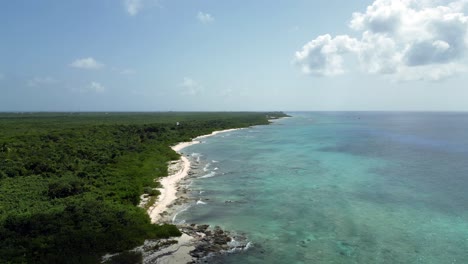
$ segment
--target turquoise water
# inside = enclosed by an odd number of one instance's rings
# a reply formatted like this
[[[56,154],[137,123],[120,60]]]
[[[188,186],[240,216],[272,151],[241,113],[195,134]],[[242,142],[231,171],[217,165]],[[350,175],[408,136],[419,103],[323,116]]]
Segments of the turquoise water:
[[[290,113],[294,117],[280,120],[269,126],[258,126],[203,139],[204,143],[185,148],[183,152],[191,155],[193,160],[199,159],[199,168],[191,185],[192,194],[202,201],[177,216],[177,221],[212,224],[246,235],[253,246],[244,252],[211,259],[213,263],[468,263],[468,113],[389,113],[331,112],[327,113]]]

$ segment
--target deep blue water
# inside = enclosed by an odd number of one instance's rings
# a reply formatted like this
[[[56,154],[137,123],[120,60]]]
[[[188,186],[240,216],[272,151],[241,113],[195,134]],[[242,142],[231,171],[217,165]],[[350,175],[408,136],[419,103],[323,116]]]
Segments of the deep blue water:
[[[253,245],[249,250],[210,261],[217,263],[451,263],[468,263],[468,113],[344,112],[311,112],[307,113],[289,113],[294,117],[280,120],[269,126],[258,126],[203,139],[203,144],[194,145],[183,150],[185,154],[192,154],[194,160],[199,157],[200,165],[191,187],[193,195],[207,204],[196,204],[178,215],[177,220],[216,225],[246,235]]]

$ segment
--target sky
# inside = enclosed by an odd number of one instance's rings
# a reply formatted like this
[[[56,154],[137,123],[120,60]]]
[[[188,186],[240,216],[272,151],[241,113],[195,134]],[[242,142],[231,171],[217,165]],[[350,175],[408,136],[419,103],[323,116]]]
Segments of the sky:
[[[2,1],[0,12],[0,111],[266,111],[270,110],[293,111],[468,111],[468,0],[363,0],[357,1],[335,0],[252,0],[246,1],[210,0],[38,0]]]

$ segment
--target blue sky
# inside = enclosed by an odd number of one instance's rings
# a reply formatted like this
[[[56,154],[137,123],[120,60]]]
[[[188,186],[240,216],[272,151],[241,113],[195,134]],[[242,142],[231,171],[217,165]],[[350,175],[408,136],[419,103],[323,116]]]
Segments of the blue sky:
[[[316,1],[296,0],[291,1],[159,0],[98,0],[40,1],[17,0],[3,2],[0,11],[0,111],[155,111],[324,110],[407,110],[468,111],[468,59],[468,4],[466,0],[441,1],[415,0]]]

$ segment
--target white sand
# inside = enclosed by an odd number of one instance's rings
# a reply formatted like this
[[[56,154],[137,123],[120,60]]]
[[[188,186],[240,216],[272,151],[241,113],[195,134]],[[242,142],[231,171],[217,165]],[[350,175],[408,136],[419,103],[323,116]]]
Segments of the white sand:
[[[176,172],[159,180],[162,186],[160,190],[161,194],[159,195],[158,200],[153,206],[148,209],[148,213],[151,219],[152,223],[156,223],[162,219],[161,214],[166,211],[171,204],[177,199],[177,185],[183,178],[187,176],[190,169],[190,161],[181,154],[181,159],[177,162],[170,165],[169,170],[170,172],[172,170]],[[159,250],[156,254],[149,258],[145,258],[144,263],[154,263],[155,259],[157,264],[176,263],[189,263],[195,259],[188,253],[196,248],[193,246],[194,237],[188,235],[183,233],[181,237],[177,238],[176,239],[178,243]],[[195,144],[201,143],[200,139],[226,132],[237,130],[238,129],[227,129],[229,130],[216,131],[208,135],[199,136],[190,142],[182,142],[172,147],[173,150],[179,153],[182,149]]]
[[[228,129],[219,131],[215,131],[210,134],[200,136],[195,138],[194,140],[196,140],[212,136],[216,135],[220,133],[229,132],[239,130],[243,128],[236,128],[234,129]]]
[[[177,172],[169,176],[163,177],[160,181],[162,187],[163,188],[159,189],[161,193],[158,198],[158,201],[153,206],[148,209],[148,212],[152,222],[155,223],[161,218],[161,213],[165,212],[170,204],[174,202],[177,198],[177,183],[182,179],[187,176],[190,168],[190,164],[189,160],[185,157],[181,155],[181,160],[175,165],[180,167]],[[183,142],[176,145],[172,147],[177,152],[186,147],[200,142],[196,141],[192,142]]]
[[[193,245],[193,237],[186,234],[182,234],[182,236],[175,239],[177,243],[164,248],[153,254],[145,259],[143,263],[169,264],[176,263],[189,263],[195,259],[188,253],[196,248]]]
[[[148,213],[153,223],[157,223],[161,218],[161,214],[167,210],[169,205],[171,205],[177,198],[177,186],[178,182],[188,175],[190,168],[190,164],[189,160],[185,157],[181,155],[180,163],[176,163],[176,172],[166,177],[163,177],[160,181],[162,187],[163,188],[159,189],[161,193],[158,198],[158,200],[153,206],[148,209]],[[173,151],[179,152],[183,149],[189,146],[200,143],[199,139],[205,138],[211,136],[221,133],[233,131],[239,129],[227,129],[229,130],[216,131],[210,134],[197,137],[193,141],[189,142],[182,142],[172,147]]]
[[[178,152],[184,148],[185,148],[192,145],[197,144],[202,142],[195,140],[194,140],[190,142],[183,142],[179,143],[171,148],[173,149],[173,150],[177,152]]]

